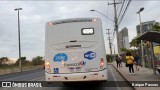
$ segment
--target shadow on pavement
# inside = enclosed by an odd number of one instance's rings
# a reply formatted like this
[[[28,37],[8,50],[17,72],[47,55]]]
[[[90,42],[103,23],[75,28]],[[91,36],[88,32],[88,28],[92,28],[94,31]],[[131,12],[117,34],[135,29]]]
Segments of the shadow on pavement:
[[[104,83],[100,82],[75,82],[73,83],[64,83],[64,87],[66,88],[61,88],[61,90],[102,90],[103,88],[102,87]]]

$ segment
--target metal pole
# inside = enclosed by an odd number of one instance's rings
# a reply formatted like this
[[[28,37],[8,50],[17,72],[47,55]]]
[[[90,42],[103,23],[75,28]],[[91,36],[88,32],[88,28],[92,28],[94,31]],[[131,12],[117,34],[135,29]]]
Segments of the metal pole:
[[[156,75],[155,62],[154,55],[153,44],[154,43],[150,42],[151,54],[152,62],[153,74]]]
[[[21,57],[21,48],[20,35],[20,23],[19,14],[19,10],[22,10],[22,8],[16,8],[18,9],[14,9],[18,11],[18,35],[19,47],[19,64],[20,72],[22,72]]]
[[[143,60],[144,55],[142,54],[144,54],[143,47],[143,41],[141,39],[141,58],[142,62],[141,60],[143,68],[145,66],[144,63],[144,58]],[[141,19],[140,12],[137,14],[139,14],[140,26],[140,33],[142,36],[142,28]]]
[[[19,64],[21,72],[22,72],[21,59],[21,50],[20,37],[20,26],[19,13],[19,9],[18,11],[18,29],[19,41]]]
[[[111,57],[111,63],[112,61],[112,45],[110,44],[112,44],[110,40],[110,35],[109,30],[111,29],[106,29],[108,30],[108,34],[107,32],[108,36],[109,44]]]
[[[117,38],[117,47],[118,51],[117,49],[118,56],[120,51],[119,46],[120,46],[119,43],[119,39],[118,26],[118,21],[117,17],[116,4],[115,0],[114,1],[114,7],[115,19],[115,27]]]
[[[114,47],[114,56],[115,54],[115,45]],[[114,45],[114,44],[113,43],[113,45]]]
[[[114,61],[115,59],[115,47],[113,43],[112,46],[113,44],[114,54]]]
[[[119,43],[119,39],[118,26],[118,21],[117,17],[116,4],[122,4],[120,3],[116,3],[115,0],[114,1],[114,3],[110,3],[110,4],[108,2],[108,5],[114,4],[112,5],[114,5],[114,9],[115,17],[114,16],[115,21],[114,19],[115,25],[115,29],[117,37],[117,47],[118,51],[117,49],[118,56],[120,51],[119,45],[120,47]]]

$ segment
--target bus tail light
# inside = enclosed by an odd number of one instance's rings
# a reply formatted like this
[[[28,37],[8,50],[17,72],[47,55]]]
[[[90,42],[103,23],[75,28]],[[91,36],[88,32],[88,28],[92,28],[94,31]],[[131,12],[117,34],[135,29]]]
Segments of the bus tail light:
[[[50,63],[48,62],[46,62],[46,68],[49,69],[50,69]]]
[[[50,26],[52,26],[52,23],[50,22],[47,24]]]
[[[51,69],[47,69],[48,72],[51,72]]]
[[[100,60],[100,68],[103,69],[104,63],[104,59],[102,57]]]
[[[51,22],[50,23],[49,21],[48,26],[53,26],[55,24]]]
[[[55,77],[62,77],[60,76],[52,76]]]
[[[94,18],[93,17],[92,22],[96,22],[96,18]]]
[[[49,65],[51,64],[48,62],[46,62],[46,66]]]
[[[50,63],[48,62],[46,62],[46,68],[47,72],[51,72],[50,65]]]

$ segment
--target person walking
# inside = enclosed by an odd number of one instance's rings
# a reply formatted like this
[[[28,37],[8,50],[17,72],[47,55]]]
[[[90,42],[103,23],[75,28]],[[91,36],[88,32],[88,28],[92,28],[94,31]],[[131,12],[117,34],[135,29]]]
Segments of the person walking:
[[[117,54],[116,58],[117,68],[120,67],[120,60]]]
[[[138,54],[136,52],[136,54],[134,58],[136,66],[136,70],[139,71],[139,60],[140,58]]]
[[[122,66],[122,55],[119,56],[119,62],[121,68]]]
[[[127,52],[126,57],[127,62],[129,69],[129,73],[132,74],[130,73],[134,74],[134,70],[133,66],[134,62],[134,58],[130,52]]]

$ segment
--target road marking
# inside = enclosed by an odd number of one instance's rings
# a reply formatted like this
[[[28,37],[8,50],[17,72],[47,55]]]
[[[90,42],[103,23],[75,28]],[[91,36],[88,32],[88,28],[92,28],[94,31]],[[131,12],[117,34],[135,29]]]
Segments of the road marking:
[[[115,81],[117,81],[117,78],[115,76],[112,70],[112,68],[110,68],[110,70],[114,80]],[[117,88],[116,86],[117,90],[122,90],[122,88],[118,87]],[[115,82],[116,84],[117,87],[119,85],[117,84],[119,83]],[[111,65],[111,67],[112,67],[112,66]]]
[[[0,90],[5,90],[14,89],[14,87],[0,87]]]
[[[30,81],[35,81],[39,79],[44,77],[43,75],[42,77],[35,78],[33,79],[28,80]]]

